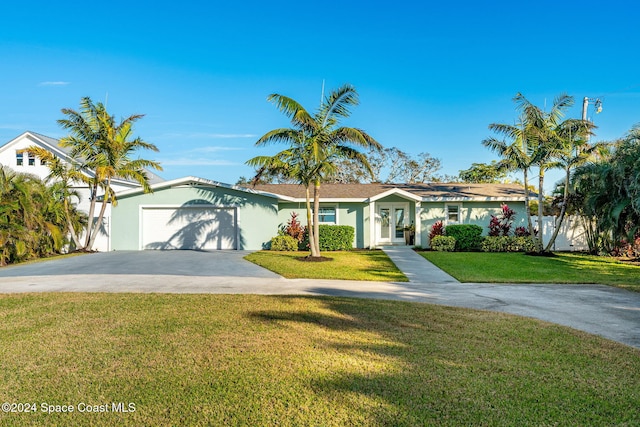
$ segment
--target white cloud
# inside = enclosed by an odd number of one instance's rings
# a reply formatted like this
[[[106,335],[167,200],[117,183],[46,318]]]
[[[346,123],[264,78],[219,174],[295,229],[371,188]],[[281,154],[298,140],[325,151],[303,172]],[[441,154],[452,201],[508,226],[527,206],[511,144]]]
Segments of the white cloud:
[[[235,166],[239,165],[238,163],[225,160],[201,159],[179,158],[162,161],[164,160],[159,160],[162,166]]]
[[[190,133],[186,134],[180,133],[173,133],[161,135],[161,138],[184,139],[206,138],[209,139],[222,139],[245,138],[257,138],[259,135],[251,134],[236,134],[214,133]]]
[[[70,84],[70,82],[60,81],[47,81],[43,82],[41,82],[40,81],[39,86],[65,86]]]
[[[244,148],[238,147],[216,146],[204,146],[206,147],[201,147],[192,149],[187,152],[194,153],[211,153],[225,151],[231,151],[244,150]]]

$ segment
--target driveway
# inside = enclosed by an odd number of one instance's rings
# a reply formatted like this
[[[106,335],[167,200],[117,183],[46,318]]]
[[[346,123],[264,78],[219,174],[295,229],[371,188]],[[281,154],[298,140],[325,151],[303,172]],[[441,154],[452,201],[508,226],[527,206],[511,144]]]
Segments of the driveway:
[[[167,275],[190,276],[228,276],[270,278],[279,278],[280,276],[243,259],[250,251],[205,251],[173,250],[171,251],[117,251],[87,254],[44,261],[28,264],[21,264],[0,268],[0,277],[50,276],[71,275]]]
[[[417,257],[409,261],[422,277],[407,283],[370,282],[339,280],[286,279],[242,259],[247,252],[239,251],[215,251],[211,252],[183,251],[129,251],[91,254],[30,264],[0,268],[0,293],[42,292],[129,292],[184,293],[260,294],[271,295],[322,295],[385,299],[419,302],[497,311],[531,317],[567,326],[640,348],[640,294],[602,285],[567,285],[485,284],[460,283],[431,269],[434,265],[420,265]],[[394,255],[405,257],[412,255],[412,251]],[[399,265],[406,265],[399,260],[394,260]]]

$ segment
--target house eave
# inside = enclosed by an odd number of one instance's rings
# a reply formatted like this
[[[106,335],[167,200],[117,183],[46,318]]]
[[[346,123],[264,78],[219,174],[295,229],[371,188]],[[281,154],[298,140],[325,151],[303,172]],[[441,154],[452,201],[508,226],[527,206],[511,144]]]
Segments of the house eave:
[[[260,195],[281,200],[291,201],[293,198],[276,194],[255,190],[237,185],[233,185],[194,176],[189,176],[157,183],[150,186],[152,191],[160,190],[173,187],[187,187],[197,185],[208,187],[221,188],[229,189],[246,193]],[[116,197],[126,197],[144,193],[144,189],[140,188],[129,189],[117,193]]]
[[[525,197],[503,197],[505,196],[497,197],[448,197],[444,196],[442,197],[426,197],[422,198],[421,202],[524,202],[526,201]]]

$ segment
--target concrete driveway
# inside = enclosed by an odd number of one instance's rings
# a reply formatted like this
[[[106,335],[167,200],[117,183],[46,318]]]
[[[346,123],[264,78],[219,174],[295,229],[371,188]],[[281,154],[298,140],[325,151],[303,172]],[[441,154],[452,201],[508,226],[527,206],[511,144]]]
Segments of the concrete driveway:
[[[130,292],[252,294],[279,295],[322,295],[401,300],[489,310],[527,316],[567,326],[640,348],[640,293],[599,285],[565,285],[487,284],[459,283],[431,270],[433,265],[414,265],[422,277],[407,283],[370,282],[339,280],[286,279],[242,259],[247,252],[229,251],[204,252],[190,251],[134,251],[100,253],[47,261],[31,264],[0,268],[0,293],[46,292]],[[411,255],[412,251],[398,255],[404,257]],[[397,265],[404,265],[399,259]]]
[[[87,254],[44,261],[28,264],[20,264],[0,269],[0,277],[50,276],[71,275],[167,275],[190,276],[228,276],[270,278],[279,278],[280,276],[243,259],[250,251],[207,251],[173,250],[171,251],[117,251]]]

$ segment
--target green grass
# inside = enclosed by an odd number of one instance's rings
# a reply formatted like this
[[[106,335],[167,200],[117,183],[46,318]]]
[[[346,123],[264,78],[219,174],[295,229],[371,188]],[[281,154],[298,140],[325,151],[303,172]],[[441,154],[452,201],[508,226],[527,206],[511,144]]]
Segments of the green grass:
[[[640,425],[640,350],[560,326],[511,315],[416,303],[340,298],[221,295],[82,294],[0,295],[0,401],[37,404],[38,413],[0,413],[0,425],[22,426],[51,425],[141,426],[200,425],[270,426],[275,425],[370,426],[477,425]],[[135,413],[40,413],[42,403],[60,405],[134,403]]]
[[[640,291],[640,267],[632,265],[625,264],[610,258],[578,254],[559,253],[554,257],[531,256],[520,253],[449,252],[418,252],[424,257],[457,279],[463,282],[524,283],[558,283],[603,284],[616,286]]]
[[[305,262],[298,259],[307,256],[308,252],[288,252],[268,251],[254,252],[244,258],[250,261],[287,278],[338,279],[351,280],[376,281],[409,281],[404,275],[387,256],[384,252],[377,250],[373,251],[353,251],[323,252],[322,256],[332,258],[329,262]]]

